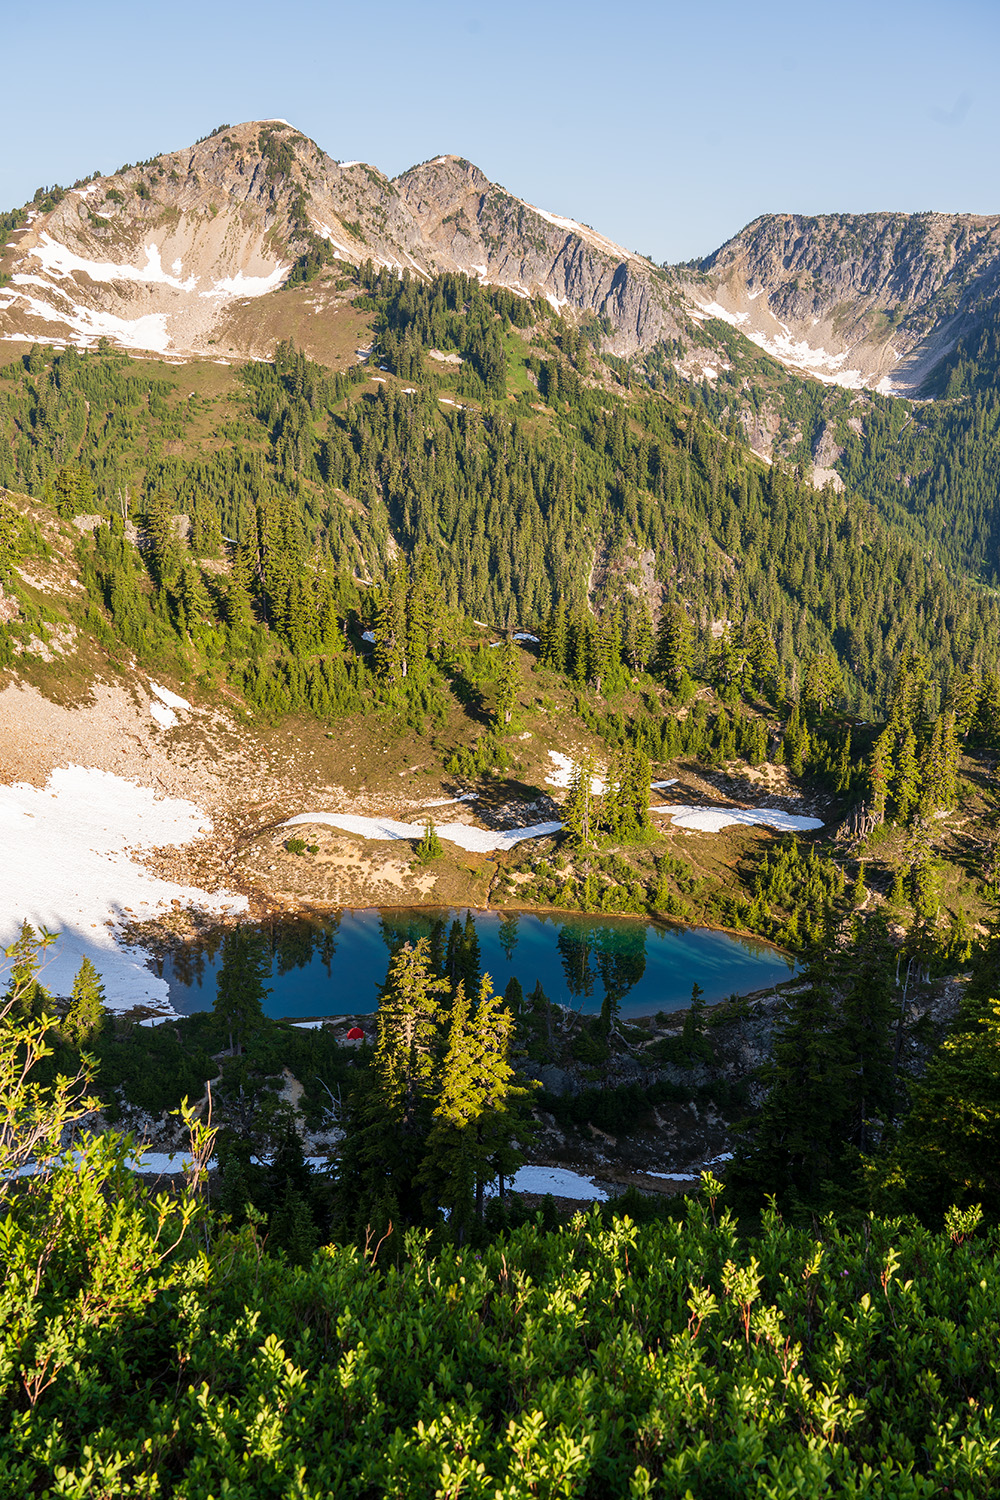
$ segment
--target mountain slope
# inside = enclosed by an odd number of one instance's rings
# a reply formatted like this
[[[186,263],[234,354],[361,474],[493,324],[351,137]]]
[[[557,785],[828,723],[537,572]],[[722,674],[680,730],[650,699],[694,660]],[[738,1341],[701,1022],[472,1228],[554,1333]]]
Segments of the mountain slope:
[[[879,213],[806,218],[796,215],[766,215],[751,224],[701,264],[702,277],[685,288],[700,313],[723,318],[787,366],[833,384],[905,395],[918,391],[942,357],[981,326],[1000,295],[1000,216]]]
[[[8,283],[0,288],[0,339],[90,346],[104,336],[121,347],[182,358],[215,352],[267,356],[287,328],[259,329],[259,300],[312,275],[326,263],[370,261],[423,277],[458,270],[526,296],[543,296],[555,307],[574,306],[606,317],[612,352],[626,355],[679,331],[682,322],[672,308],[665,273],[586,228],[535,209],[495,185],[473,166],[458,157],[441,157],[391,181],[370,165],[337,162],[284,122],[253,122],[221,130],[187,150],[173,152],[72,189],[44,213],[33,209],[12,236],[2,263]],[[318,317],[336,303],[327,288],[312,307]]]

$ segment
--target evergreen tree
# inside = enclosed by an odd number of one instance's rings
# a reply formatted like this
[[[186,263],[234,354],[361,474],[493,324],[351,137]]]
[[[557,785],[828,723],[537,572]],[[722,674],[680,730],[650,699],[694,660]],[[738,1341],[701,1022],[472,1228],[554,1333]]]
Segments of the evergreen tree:
[[[510,1106],[528,1091],[517,1087],[509,1056],[515,1021],[493,992],[489,975],[480,982],[476,1011],[472,1014],[464,984],[460,983],[453,1001],[447,1054],[444,1061],[420,1179],[425,1188],[425,1211],[432,1214],[437,1204],[450,1210],[451,1225],[461,1243],[474,1219],[481,1221],[485,1188],[497,1175],[511,1175],[523,1159],[515,1146],[519,1123]]]
[[[809,750],[810,737],[809,732],[802,720],[799,704],[795,703],[784,732],[783,739],[784,760],[794,775],[803,774],[805,760]]]
[[[876,821],[879,825],[884,821],[892,771],[892,732],[887,728],[875,740],[869,760],[867,772],[869,806]]]
[[[81,1048],[99,1028],[103,1018],[104,989],[97,971],[89,958],[85,954],[75,977],[71,994],[71,1003],[63,1022],[63,1029],[72,1044]]]
[[[48,1009],[50,1001],[49,993],[36,977],[41,967],[41,954],[55,939],[56,935],[43,929],[38,934],[29,922],[23,920],[18,938],[3,951],[6,958],[12,960],[8,977],[8,987],[1,1003],[11,1002],[15,1016],[41,1018]]]
[[[865,869],[864,862],[860,860],[856,877],[851,894],[852,905],[857,909],[864,905],[868,894],[865,882]]]
[[[683,1024],[681,1042],[690,1063],[704,1059],[707,1050],[705,1036],[705,1006],[703,989],[696,981],[692,987],[690,1004]]]
[[[840,747],[835,768],[835,790],[839,795],[848,791],[851,783],[853,769],[851,755],[851,728],[847,725]]]
[[[571,834],[576,845],[584,849],[591,842],[596,824],[594,813],[593,782],[595,772],[592,757],[587,753],[579,763],[572,766],[569,790],[562,810],[564,824]]]
[[[645,671],[654,653],[655,645],[651,614],[646,596],[643,592],[636,598],[629,596],[625,614],[625,625],[622,634],[622,655],[633,674]]]
[[[517,702],[517,697],[520,686],[520,654],[513,641],[506,641],[499,652],[500,658],[497,685],[495,723],[498,728],[506,729],[510,726]]]
[[[457,972],[459,981],[464,982],[468,995],[476,995],[481,984],[481,950],[474,918],[471,911],[467,911],[458,953]]]
[[[828,652],[810,658],[805,667],[802,686],[802,700],[807,709],[816,714],[825,714],[843,693],[844,685],[843,674],[836,657]]]
[[[691,668],[693,659],[693,629],[687,611],[680,603],[675,602],[666,606],[661,616],[657,640],[657,669],[667,687],[676,694]]]
[[[432,819],[428,819],[424,827],[423,837],[416,843],[416,857],[420,863],[426,865],[443,855],[443,847]]]
[[[342,1201],[356,1229],[371,1225],[384,1233],[390,1222],[418,1223],[421,1217],[421,1189],[417,1180],[434,1106],[440,1063],[439,1030],[442,1014],[440,997],[449,991],[448,981],[435,977],[430,964],[430,941],[424,937],[414,945],[407,942],[392,956],[377,1014],[377,1038],[372,1065],[350,1097],[347,1129],[337,1177]]]
[[[773,1193],[782,1205],[814,1208],[823,1202],[826,1184],[841,1175],[845,1129],[847,1121],[844,1092],[848,1055],[830,984],[823,973],[816,968],[806,975],[806,988],[793,997],[775,1042],[772,1059],[762,1075],[770,1090],[758,1117],[737,1147],[727,1178],[735,1203],[749,1208],[762,1206],[766,1194]]]
[[[920,788],[920,775],[916,749],[916,740],[912,725],[907,725],[897,742],[893,759],[890,788],[898,821],[905,825],[919,802]]]
[[[407,619],[406,606],[407,590],[405,573],[400,566],[391,569],[383,586],[377,591],[375,599],[375,615],[373,627],[375,671],[382,680],[390,684],[407,676]]]
[[[981,1204],[991,1219],[1000,1218],[1000,1003],[992,999],[966,1000],[955,1028],[931,1060],[923,1079],[914,1086],[914,1098],[888,1162],[869,1163],[869,1181],[878,1208],[895,1213],[915,1212],[936,1226],[950,1205]]]
[[[741,680],[744,691],[761,691],[773,699],[776,695],[779,666],[779,660],[772,636],[761,621],[748,621],[741,627],[738,636],[738,648],[741,660]]]
[[[947,698],[947,710],[954,714],[957,735],[964,741],[973,725],[978,711],[981,686],[979,674],[975,670],[953,671],[949,679]]]
[[[854,949],[847,960],[846,986],[842,1002],[841,1027],[847,1065],[843,1082],[846,1135],[860,1154],[870,1149],[894,1117],[897,1104],[891,1050],[891,1027],[898,1006],[893,991],[893,975],[897,955],[880,914],[863,920]]]
[[[218,975],[213,1014],[222,1033],[227,1036],[230,1054],[242,1051],[255,1033],[263,1016],[263,1001],[271,991],[263,982],[270,971],[270,961],[262,938],[242,925],[238,925],[227,933],[223,943],[222,962]]]
[[[541,659],[543,663],[558,672],[566,672],[568,663],[568,628],[565,604],[561,599],[557,599],[552,605],[543,628],[541,640]]]
[[[524,999],[523,990],[520,982],[516,976],[512,976],[507,985],[504,992],[504,1001],[506,1006],[515,1018],[519,1016],[524,1005]]]

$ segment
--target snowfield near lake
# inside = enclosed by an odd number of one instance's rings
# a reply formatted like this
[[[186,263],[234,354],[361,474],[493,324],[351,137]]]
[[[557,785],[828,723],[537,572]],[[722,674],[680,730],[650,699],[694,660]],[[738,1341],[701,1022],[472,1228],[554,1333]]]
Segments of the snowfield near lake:
[[[405,823],[398,820],[357,815],[316,812],[297,815],[280,826],[285,828],[306,825],[330,826],[371,839],[382,840],[420,840],[424,835],[425,823]],[[509,848],[526,839],[548,836],[561,830],[563,825],[559,822],[548,822],[504,831],[485,830],[464,824],[439,824],[434,827],[439,838],[452,842],[468,852],[486,853]]]
[[[167,983],[145,967],[146,953],[119,946],[114,928],[125,921],[150,919],[176,901],[220,913],[246,910],[246,898],[226,892],[211,894],[163,880],[135,860],[134,852],[167,845],[180,846],[211,830],[210,820],[193,802],[164,796],[109,772],[76,766],[53,770],[44,789],[22,783],[0,787],[0,834],[4,855],[0,871],[0,949],[15,941],[23,921],[62,934],[47,954],[41,983],[56,996],[68,997],[83,955],[88,956],[102,977],[108,1009],[121,1011],[143,1003],[171,1012]],[[0,960],[0,979],[10,965]]]
[[[671,804],[651,807],[651,811],[672,816],[674,827],[693,831],[718,832],[730,825],[766,826],[782,831],[806,831],[821,828],[824,823],[819,819],[786,813],[782,810],[765,808],[749,809],[722,807],[700,807],[689,805]]]
[[[603,1202],[608,1200],[608,1193],[595,1185],[592,1181],[569,1169],[532,1166],[523,1166],[516,1174],[510,1185],[514,1191],[538,1194],[549,1194],[570,1199],[590,1200]]]

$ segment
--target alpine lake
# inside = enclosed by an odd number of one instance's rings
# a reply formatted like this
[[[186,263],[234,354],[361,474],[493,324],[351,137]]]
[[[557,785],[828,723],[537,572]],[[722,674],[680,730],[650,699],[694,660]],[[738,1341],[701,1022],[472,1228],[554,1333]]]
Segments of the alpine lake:
[[[703,989],[705,1004],[764,989],[793,977],[798,966],[792,957],[765,943],[715,930],[668,925],[640,918],[556,912],[471,911],[479,946],[481,972],[490,975],[497,993],[516,975],[526,996],[539,981],[549,999],[587,1014],[597,1014],[610,994],[625,1019],[686,1009],[695,983]],[[350,909],[312,918],[278,919],[258,926],[271,955],[270,994],[263,1005],[268,1016],[299,1021],[375,1012],[391,956],[402,944],[433,936],[436,923],[444,925],[435,941],[446,946],[453,922],[466,926],[467,911],[428,908]],[[173,951],[155,963],[156,972],[168,980],[170,1001],[180,1015],[212,1009],[222,954],[222,930],[201,941]]]

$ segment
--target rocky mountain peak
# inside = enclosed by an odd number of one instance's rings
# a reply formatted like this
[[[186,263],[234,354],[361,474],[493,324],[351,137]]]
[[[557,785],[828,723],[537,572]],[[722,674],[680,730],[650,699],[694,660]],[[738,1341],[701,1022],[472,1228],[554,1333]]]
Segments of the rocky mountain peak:
[[[810,216],[775,214],[758,218],[702,263],[703,283],[688,288],[697,312],[722,317],[782,362],[827,381],[851,387],[867,386],[907,394],[917,390],[940,358],[981,321],[984,309],[1000,293],[1000,218],[974,215],[881,213]]]
[[[285,121],[252,121],[221,128],[190,147],[135,164],[71,190],[46,212],[32,211],[2,257],[8,284],[0,288],[0,339],[87,345],[105,337],[122,347],[180,358],[205,353],[265,357],[284,331],[281,317],[243,314],[249,303],[283,289],[297,260],[325,244],[332,255],[354,266],[365,260],[421,276],[456,270],[527,296],[545,296],[555,307],[594,312],[607,319],[614,352],[629,354],[680,328],[657,269],[582,224],[535,208],[493,183],[474,164],[457,155],[438,156],[393,180],[363,162],[339,162]]]

